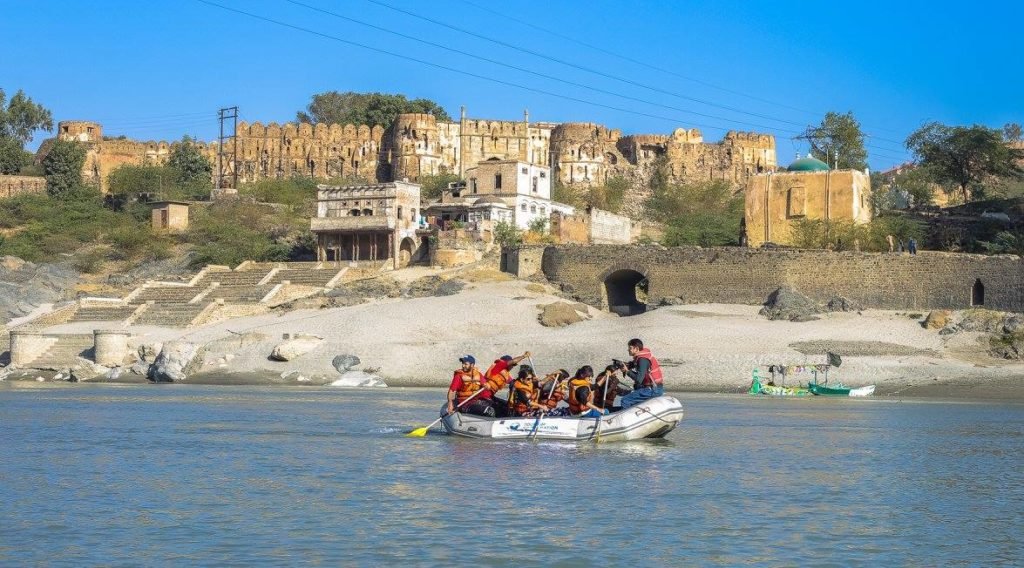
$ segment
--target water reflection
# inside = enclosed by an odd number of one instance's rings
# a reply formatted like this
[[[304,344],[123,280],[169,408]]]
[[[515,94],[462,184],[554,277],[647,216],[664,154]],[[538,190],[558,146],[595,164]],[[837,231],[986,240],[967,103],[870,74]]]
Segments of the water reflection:
[[[436,418],[443,393],[433,390],[348,391],[308,388],[79,386],[0,390],[0,426],[5,436],[5,459],[0,461],[0,518],[5,519],[0,561],[4,565],[47,563],[104,564],[216,563],[423,564],[483,563],[496,565],[551,564],[747,564],[928,565],[1021,563],[1020,534],[1024,534],[1023,418],[1020,406],[829,401],[798,402],[737,397],[681,395],[687,414],[680,427],[663,440],[616,443],[541,441],[494,442],[453,438],[432,430],[425,438],[407,438],[405,433]],[[484,539],[452,539],[464,527],[484,527]]]

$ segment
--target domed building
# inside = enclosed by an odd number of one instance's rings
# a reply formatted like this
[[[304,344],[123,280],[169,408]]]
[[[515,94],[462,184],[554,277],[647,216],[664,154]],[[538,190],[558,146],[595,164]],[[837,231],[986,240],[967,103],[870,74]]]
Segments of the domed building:
[[[870,203],[870,178],[866,171],[852,170],[833,170],[824,162],[809,155],[799,157],[783,171],[755,175],[748,179],[745,195],[744,236],[749,246],[758,246],[767,242],[785,245],[793,244],[791,236],[793,224],[801,220],[847,220],[856,223],[869,223],[872,218]]]

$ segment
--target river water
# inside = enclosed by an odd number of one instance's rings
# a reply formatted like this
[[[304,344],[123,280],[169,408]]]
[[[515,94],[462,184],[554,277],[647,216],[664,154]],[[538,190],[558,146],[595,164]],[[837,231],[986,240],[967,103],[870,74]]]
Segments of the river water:
[[[687,413],[680,427],[663,440],[626,443],[487,442],[452,438],[433,430],[426,438],[406,438],[404,433],[435,418],[444,394],[438,389],[347,390],[325,388],[0,384],[0,564],[200,565],[309,564],[362,566],[478,564],[498,566],[675,565],[1022,565],[1024,556],[1024,405],[915,400],[772,399],[730,395],[679,395]]]

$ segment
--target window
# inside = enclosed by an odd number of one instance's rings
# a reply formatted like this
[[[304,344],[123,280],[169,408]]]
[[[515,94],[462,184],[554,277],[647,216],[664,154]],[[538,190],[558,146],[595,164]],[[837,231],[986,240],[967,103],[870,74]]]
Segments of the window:
[[[522,212],[526,212],[527,210],[527,205],[526,203],[522,203],[521,206],[521,210]]]
[[[498,190],[502,189],[502,175],[500,174],[495,174],[494,183],[494,190]]]
[[[527,167],[523,167],[521,170],[521,171],[523,174],[527,174],[528,173],[528,169]]]
[[[350,216],[360,216],[360,210],[358,209],[353,209],[349,211]]]
[[[545,215],[546,213],[546,207],[542,206],[541,205],[540,210],[541,215]]]
[[[410,220],[411,220],[415,222],[417,219],[417,210],[413,207],[410,212]]]
[[[477,193],[478,189],[477,183],[477,179],[475,178],[471,178],[470,182],[471,182],[472,193],[475,194]]]
[[[531,205],[530,210],[530,212],[535,214],[537,212],[537,208],[536,205]]]
[[[373,210],[369,208],[365,208],[362,212],[363,216],[372,216],[373,214]]]
[[[540,172],[540,178],[546,178],[546,172]]]
[[[397,209],[397,219],[400,220],[402,219],[403,215],[403,208],[400,206],[398,206]]]
[[[787,217],[802,217],[806,215],[806,195],[805,188],[801,186],[796,186],[789,189],[787,193]]]
[[[533,176],[532,181],[532,192],[537,193],[538,191],[538,178]]]

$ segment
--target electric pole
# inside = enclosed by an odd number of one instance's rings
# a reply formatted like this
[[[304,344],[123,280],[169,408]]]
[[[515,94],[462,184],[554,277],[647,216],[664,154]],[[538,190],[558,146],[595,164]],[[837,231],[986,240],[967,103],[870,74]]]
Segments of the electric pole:
[[[236,137],[238,113],[238,106],[219,109],[218,113],[219,125],[217,178],[215,190],[215,195],[220,195],[228,193],[237,193],[238,178],[237,155],[237,141]],[[230,158],[231,178],[230,187],[225,185],[224,162],[226,158]],[[228,139],[232,141],[232,149],[230,155],[225,151],[225,143]],[[225,135],[225,123],[230,121],[230,134]]]

